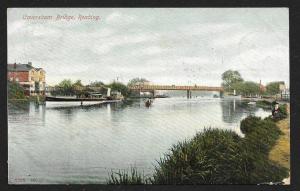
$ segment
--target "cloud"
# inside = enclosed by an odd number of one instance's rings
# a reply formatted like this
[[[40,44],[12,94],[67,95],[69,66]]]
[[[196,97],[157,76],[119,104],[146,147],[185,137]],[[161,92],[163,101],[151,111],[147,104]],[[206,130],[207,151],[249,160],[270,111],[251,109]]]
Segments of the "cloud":
[[[19,32],[20,28],[21,30],[23,26],[24,28],[25,24],[24,22],[25,21],[20,20],[10,23],[8,21],[7,30],[8,35],[12,35],[14,33]]]
[[[116,25],[127,25],[135,22],[136,20],[136,18],[134,16],[130,15],[123,14],[120,12],[119,12],[116,11],[112,13],[106,17],[105,21],[107,24]]]
[[[55,83],[60,79],[67,77],[75,80],[79,78],[85,83],[95,80],[100,80],[108,82],[117,77],[125,82],[134,77],[144,77],[156,83],[174,83],[185,84],[189,82],[211,85],[219,85],[221,81],[220,76],[226,69],[238,69],[246,80],[256,80],[261,77],[263,81],[275,79],[279,74],[285,81],[289,81],[289,58],[288,19],[286,10],[282,12],[274,9],[247,9],[247,14],[240,15],[245,9],[132,9],[11,9],[8,13],[8,62],[25,62],[32,61],[35,66],[45,68],[47,72],[47,83]],[[23,14],[47,14],[51,15],[64,14],[87,14],[100,15],[100,22],[53,22],[35,23],[25,22],[21,19]],[[257,13],[263,21],[257,20]]]

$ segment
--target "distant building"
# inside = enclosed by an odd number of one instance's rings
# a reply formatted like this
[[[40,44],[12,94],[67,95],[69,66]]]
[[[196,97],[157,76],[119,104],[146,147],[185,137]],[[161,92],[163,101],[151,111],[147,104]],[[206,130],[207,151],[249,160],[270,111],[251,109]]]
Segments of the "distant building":
[[[17,63],[12,64],[8,64],[8,73],[7,73],[9,81],[13,81],[18,83],[23,87],[25,91],[25,95],[44,95],[45,93],[45,71],[41,68],[37,68],[33,67],[31,62],[28,62],[28,64],[15,64]]]
[[[266,91],[266,87],[263,85],[262,84],[260,79],[259,85],[260,91],[261,93]]]

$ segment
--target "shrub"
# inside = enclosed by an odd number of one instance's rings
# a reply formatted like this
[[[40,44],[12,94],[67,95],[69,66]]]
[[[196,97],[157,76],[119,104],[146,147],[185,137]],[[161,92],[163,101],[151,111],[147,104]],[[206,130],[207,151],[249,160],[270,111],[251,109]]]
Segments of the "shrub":
[[[8,81],[8,99],[25,99],[25,95],[24,90],[18,83],[14,82],[12,82]]]
[[[238,164],[236,163],[238,150],[238,144],[241,139],[238,135],[233,132],[214,129],[208,129],[201,133],[198,133],[192,140],[181,142],[171,148],[171,152],[160,159],[154,173],[152,181],[153,184],[221,184],[233,182],[236,182],[235,178],[238,172],[237,169]]]
[[[287,104],[283,104],[279,106],[279,110],[281,114],[282,113],[285,118],[287,117]]]
[[[262,118],[254,116],[250,116],[241,121],[240,126],[242,133],[246,134],[249,133],[257,126],[261,119]]]
[[[185,141],[173,146],[170,153],[161,158],[155,170],[152,181],[153,184],[257,184],[263,182],[280,181],[287,176],[287,169],[281,167],[274,163],[269,161],[268,157],[268,153],[278,137],[280,132],[277,128],[275,123],[271,120],[262,120],[256,117],[250,117],[242,121],[247,132],[245,138],[242,138],[233,132],[216,129],[212,130],[206,130],[202,133],[198,133],[191,141]]]

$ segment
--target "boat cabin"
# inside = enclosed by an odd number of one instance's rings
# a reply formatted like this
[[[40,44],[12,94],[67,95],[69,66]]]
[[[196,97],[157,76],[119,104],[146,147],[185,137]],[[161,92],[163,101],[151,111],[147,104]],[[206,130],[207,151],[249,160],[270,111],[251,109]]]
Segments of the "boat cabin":
[[[103,95],[101,93],[97,92],[89,92],[89,97],[92,98],[102,98]]]

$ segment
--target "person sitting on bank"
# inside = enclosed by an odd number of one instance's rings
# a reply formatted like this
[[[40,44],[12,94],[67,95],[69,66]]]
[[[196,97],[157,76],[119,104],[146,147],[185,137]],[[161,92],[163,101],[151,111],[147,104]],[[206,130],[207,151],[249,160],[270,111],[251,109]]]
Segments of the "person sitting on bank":
[[[281,118],[281,114],[279,108],[279,103],[275,101],[275,103],[273,104],[275,104],[273,109],[272,110],[272,114],[273,118],[278,119],[276,118]]]

